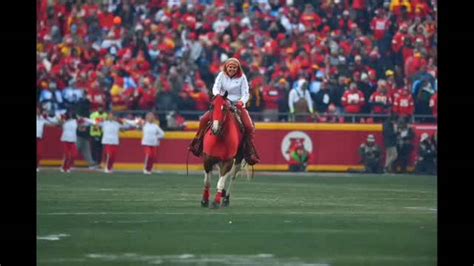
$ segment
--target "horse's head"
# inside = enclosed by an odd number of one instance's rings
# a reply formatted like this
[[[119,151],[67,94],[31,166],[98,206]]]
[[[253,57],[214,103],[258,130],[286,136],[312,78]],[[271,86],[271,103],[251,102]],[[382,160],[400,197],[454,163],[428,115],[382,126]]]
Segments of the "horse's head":
[[[211,130],[214,135],[219,135],[222,128],[222,125],[224,121],[225,116],[225,112],[227,112],[227,109],[229,105],[229,103],[227,99],[228,92],[226,91],[224,95],[216,95],[213,99],[211,103],[213,107],[212,121],[212,125]]]

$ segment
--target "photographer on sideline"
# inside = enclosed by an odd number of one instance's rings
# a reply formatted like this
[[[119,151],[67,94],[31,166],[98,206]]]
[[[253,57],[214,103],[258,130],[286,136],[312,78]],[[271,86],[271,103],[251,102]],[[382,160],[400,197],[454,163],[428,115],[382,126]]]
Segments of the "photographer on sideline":
[[[365,143],[362,143],[359,149],[359,153],[360,155],[365,168],[365,172],[368,173],[378,173],[382,172],[381,169],[381,150],[379,146],[375,143],[375,139],[374,135],[370,134],[369,134]]]
[[[425,174],[436,175],[436,149],[434,144],[430,138],[430,136],[426,132],[421,135],[419,146],[419,151],[418,158],[416,166],[416,174]]]

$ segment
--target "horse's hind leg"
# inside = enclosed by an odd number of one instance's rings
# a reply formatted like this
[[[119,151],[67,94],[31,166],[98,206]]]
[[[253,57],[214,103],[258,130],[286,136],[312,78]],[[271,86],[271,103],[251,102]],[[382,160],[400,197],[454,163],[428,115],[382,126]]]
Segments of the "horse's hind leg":
[[[236,158],[233,164],[232,168],[227,179],[227,183],[228,183],[226,186],[227,188],[223,194],[223,200],[222,204],[225,208],[226,207],[230,205],[230,197],[232,184],[235,179],[241,168],[241,160],[239,163]]]
[[[215,199],[212,206],[214,208],[219,208],[223,197],[225,197],[225,185],[227,177],[230,175],[231,171],[230,171],[233,165],[233,159],[231,159],[220,163],[220,177],[217,186],[217,191]]]

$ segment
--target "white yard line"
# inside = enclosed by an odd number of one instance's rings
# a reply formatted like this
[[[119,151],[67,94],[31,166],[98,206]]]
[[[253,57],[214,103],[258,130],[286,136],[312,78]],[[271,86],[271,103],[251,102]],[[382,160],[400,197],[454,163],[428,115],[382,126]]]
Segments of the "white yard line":
[[[43,240],[56,241],[62,239],[60,238],[64,238],[69,236],[71,235],[65,234],[54,234],[50,235],[42,236],[37,236],[37,240]]]
[[[430,211],[437,212],[437,208],[423,207],[403,207],[406,209],[419,210],[426,211]]]
[[[87,254],[85,258],[109,262],[123,262],[136,263],[159,264],[191,264],[196,265],[212,263],[217,263],[225,265],[283,265],[306,266],[330,266],[326,263],[307,263],[295,258],[278,258],[271,254],[264,253],[252,255],[195,255],[191,254],[171,255],[142,255],[133,253],[117,254],[106,254],[94,253],[92,254]]]

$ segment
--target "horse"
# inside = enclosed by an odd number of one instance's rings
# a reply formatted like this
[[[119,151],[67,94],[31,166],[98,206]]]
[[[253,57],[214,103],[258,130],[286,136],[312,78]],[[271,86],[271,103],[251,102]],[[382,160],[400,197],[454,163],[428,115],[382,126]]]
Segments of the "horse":
[[[212,118],[204,135],[203,152],[203,164],[205,172],[204,177],[204,191],[201,206],[216,209],[221,207],[221,201],[223,207],[228,207],[230,203],[230,187],[237,174],[240,170],[243,157],[242,147],[243,139],[243,128],[239,123],[237,116],[235,107],[233,107],[227,99],[227,92],[223,95],[215,95],[211,102]],[[217,185],[217,192],[214,200],[209,207],[211,179],[212,168],[217,164],[219,167],[220,176]],[[224,188],[229,177],[228,190]]]

